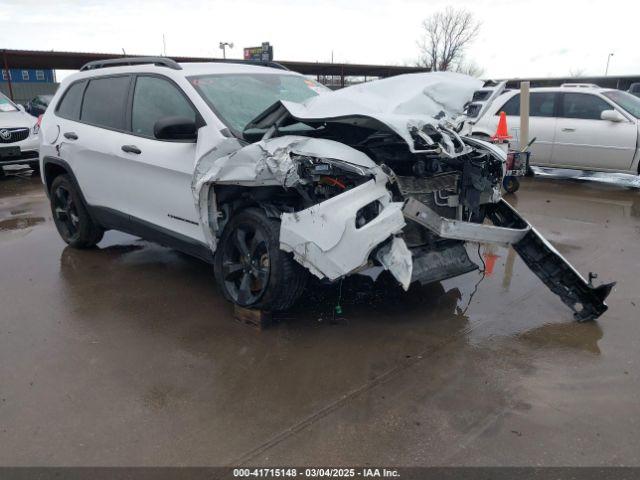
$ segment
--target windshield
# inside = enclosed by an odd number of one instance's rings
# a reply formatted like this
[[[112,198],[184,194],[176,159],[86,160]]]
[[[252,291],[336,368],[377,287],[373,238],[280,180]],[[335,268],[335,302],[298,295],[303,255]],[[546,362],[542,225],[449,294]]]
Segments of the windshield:
[[[285,74],[219,74],[189,77],[190,81],[197,91],[229,128],[237,134],[242,133],[248,123],[273,104],[281,100],[297,102],[301,102],[330,90],[319,83],[299,75]]]
[[[18,109],[15,104],[8,99],[8,98],[1,94],[0,95],[0,112],[11,112],[18,111]]]
[[[640,118],[640,99],[626,92],[617,90],[613,90],[602,93],[603,95],[611,100],[636,118]]]

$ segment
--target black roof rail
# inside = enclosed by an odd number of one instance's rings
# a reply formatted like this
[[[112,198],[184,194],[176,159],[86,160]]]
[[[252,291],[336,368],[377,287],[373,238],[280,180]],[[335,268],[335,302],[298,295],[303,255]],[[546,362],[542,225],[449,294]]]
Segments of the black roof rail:
[[[249,60],[239,59],[212,59],[211,62],[216,63],[246,64],[267,67],[289,71],[289,69],[283,65],[279,63],[272,61]]]
[[[176,70],[182,70],[182,67],[172,59],[164,57],[125,57],[120,58],[92,61],[87,63],[80,68],[80,71],[84,71],[102,68],[121,66],[147,64],[152,64],[169,68]]]

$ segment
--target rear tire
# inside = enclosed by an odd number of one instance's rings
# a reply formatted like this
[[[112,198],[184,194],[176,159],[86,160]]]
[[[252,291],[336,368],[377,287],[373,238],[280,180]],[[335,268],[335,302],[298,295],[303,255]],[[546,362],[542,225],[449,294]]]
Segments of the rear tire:
[[[51,184],[50,199],[51,209],[55,225],[62,239],[72,247],[81,249],[94,247],[102,238],[105,230],[96,224],[90,216],[80,194],[75,187],[69,175],[65,174],[56,177]]]
[[[264,212],[257,208],[249,208],[235,214],[226,225],[217,248],[214,261],[214,271],[217,283],[226,299],[242,307],[274,311],[286,310],[292,306],[302,294],[308,278],[308,272],[293,259],[292,255],[281,250],[279,242],[280,221],[266,216]]]

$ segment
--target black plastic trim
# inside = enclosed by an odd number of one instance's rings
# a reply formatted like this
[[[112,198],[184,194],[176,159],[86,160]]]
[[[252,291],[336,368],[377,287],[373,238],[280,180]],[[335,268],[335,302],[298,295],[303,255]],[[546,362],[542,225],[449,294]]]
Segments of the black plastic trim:
[[[107,207],[88,206],[92,218],[96,218],[97,222],[105,229],[112,229],[128,233],[179,251],[188,255],[195,257],[212,264],[213,262],[213,255],[210,248],[205,244],[186,236],[158,226],[146,221]]]

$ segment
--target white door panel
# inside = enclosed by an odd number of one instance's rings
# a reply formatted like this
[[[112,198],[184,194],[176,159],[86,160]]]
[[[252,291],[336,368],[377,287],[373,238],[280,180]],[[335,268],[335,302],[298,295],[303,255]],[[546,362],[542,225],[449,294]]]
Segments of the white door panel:
[[[613,122],[605,120],[595,120],[564,118],[559,118],[556,128],[556,142],[552,161],[555,166],[563,166],[577,168],[611,170],[628,170],[631,166],[636,148],[637,134],[637,126],[629,121],[619,122]]]
[[[63,138],[60,150],[62,158],[68,159],[85,198],[90,206],[105,206],[116,209],[123,201],[122,192],[116,193],[121,187],[121,178],[126,176],[122,166],[114,165],[114,159],[117,155],[115,150],[121,146],[121,133],[77,122],[65,121],[62,130],[62,136],[66,133],[73,133],[78,136],[76,140],[70,140]],[[113,205],[113,199],[118,199],[118,205]]]
[[[556,118],[550,117],[530,117],[529,126],[529,140],[536,138],[536,142],[531,146],[531,163],[537,165],[547,165],[551,163],[555,132]],[[507,120],[508,132],[513,137],[510,141],[510,148],[520,150],[520,116],[507,115]],[[483,126],[487,126],[490,131],[495,132],[497,128],[499,117],[498,115],[492,115]]]
[[[547,165],[551,163],[557,119],[553,117],[529,117],[529,140],[536,139],[530,148],[531,152],[531,163],[535,165]],[[519,150],[525,146],[520,144],[520,117],[512,117],[514,126],[512,135],[514,138],[512,141],[512,148]]]
[[[204,235],[199,224],[195,201],[191,189],[191,183],[193,175],[196,144],[191,143],[160,141],[132,135],[121,135],[120,146],[125,145],[135,146],[140,150],[139,154],[126,152],[119,148],[117,162],[127,173],[121,187],[115,190],[112,202],[120,204],[123,211],[136,218],[166,229],[205,242]],[[124,195],[124,198],[116,199],[114,195]]]

